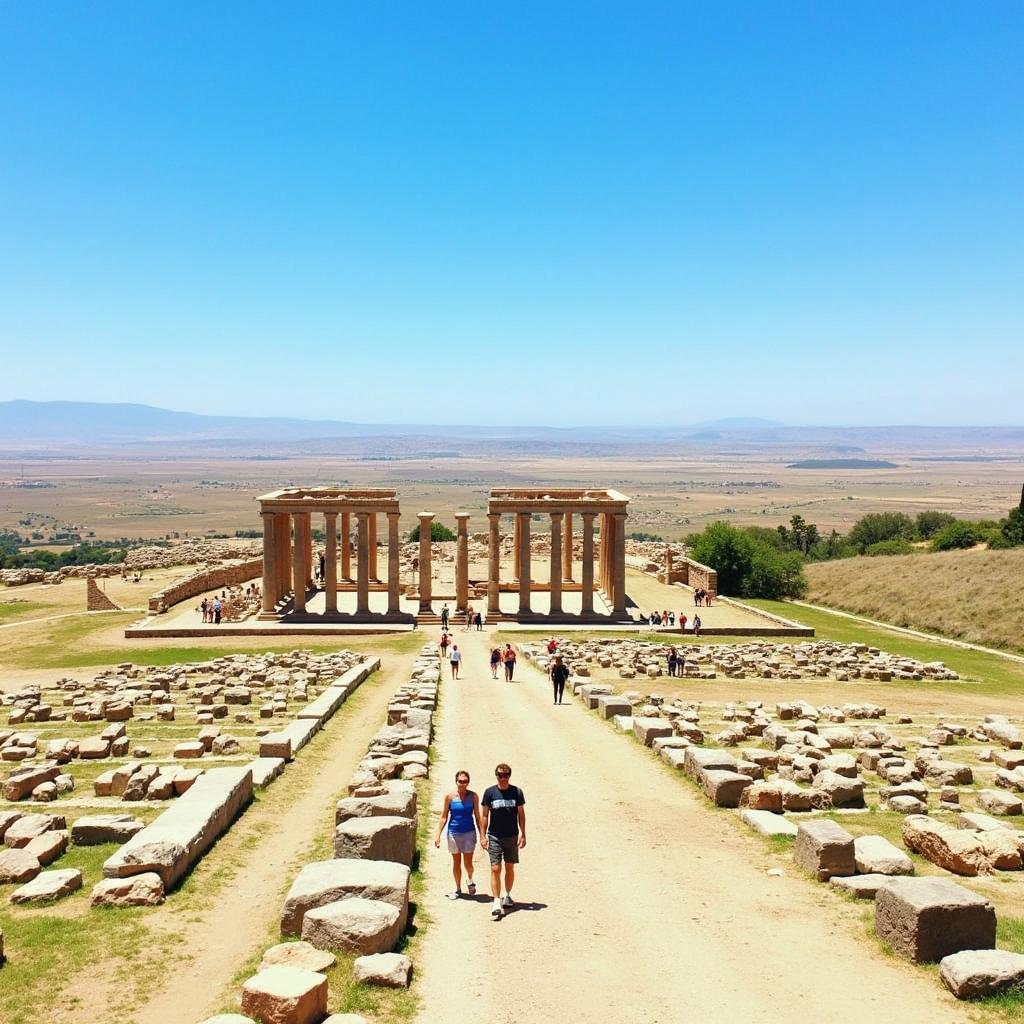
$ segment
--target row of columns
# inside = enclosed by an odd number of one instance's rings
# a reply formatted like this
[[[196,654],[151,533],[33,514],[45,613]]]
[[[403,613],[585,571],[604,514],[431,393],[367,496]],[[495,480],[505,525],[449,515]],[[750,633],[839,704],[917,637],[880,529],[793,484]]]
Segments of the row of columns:
[[[617,618],[625,615],[625,513],[600,513],[602,517],[599,553],[599,581]],[[572,512],[550,512],[550,555],[549,576],[550,614],[562,614],[562,583],[572,581]],[[519,615],[531,614],[531,511],[514,512],[513,549],[514,579],[519,583]],[[594,539],[593,524],[598,512],[582,511],[582,528],[581,615],[593,615],[594,573]],[[500,513],[489,513],[488,615],[500,614]],[[457,594],[459,572],[457,559]],[[460,531],[464,524],[460,519]]]
[[[264,524],[263,615],[273,616],[279,603],[291,592],[293,596],[293,612],[305,613],[307,592],[312,582],[312,536],[310,512],[264,511],[262,515]],[[340,514],[343,540],[341,547],[341,577],[351,582],[351,562],[350,537],[352,512],[325,512],[325,611],[329,616],[338,614],[338,518]],[[356,511],[356,616],[369,616],[369,582],[378,579],[377,538],[377,512]],[[400,612],[400,559],[399,512],[388,512],[388,615],[394,615]],[[429,573],[429,549],[426,565]]]

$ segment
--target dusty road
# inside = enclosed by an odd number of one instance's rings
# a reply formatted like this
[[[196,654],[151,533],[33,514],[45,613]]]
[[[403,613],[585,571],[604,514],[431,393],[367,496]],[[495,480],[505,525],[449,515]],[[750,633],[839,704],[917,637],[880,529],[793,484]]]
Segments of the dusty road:
[[[698,797],[636,747],[574,703],[554,708],[547,679],[520,659],[514,684],[491,680],[486,662],[487,634],[456,631],[455,640],[465,652],[464,679],[446,683],[437,739],[435,815],[456,769],[469,769],[477,793],[492,783],[495,763],[508,760],[527,800],[528,839],[514,892],[519,908],[497,923],[491,920],[486,855],[477,851],[477,901],[445,899],[452,886],[448,851],[429,847],[427,908],[432,919],[419,963],[420,1024],[479,1021],[497,1024],[599,1020],[657,1024],[730,1021],[771,1024],[793,1016],[842,1024],[884,1019],[909,1024],[944,1024],[968,1019],[934,977],[882,955],[863,932],[862,906],[840,902],[788,867],[784,878],[767,877],[764,848],[707,808]]]

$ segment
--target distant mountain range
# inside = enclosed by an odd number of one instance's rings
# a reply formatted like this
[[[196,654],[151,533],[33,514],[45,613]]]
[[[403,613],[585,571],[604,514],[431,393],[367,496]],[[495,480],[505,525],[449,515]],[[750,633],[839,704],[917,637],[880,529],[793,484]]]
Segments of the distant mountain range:
[[[262,457],[272,454],[338,454],[387,457],[443,451],[446,456],[501,451],[522,454],[596,455],[627,452],[705,453],[748,455],[755,452],[781,459],[793,452],[812,457],[905,452],[954,453],[977,457],[1024,455],[1024,427],[836,426],[792,426],[763,418],[735,417],[680,426],[587,426],[564,428],[546,426],[367,424],[331,420],[203,415],[135,404],[15,401],[0,402],[0,444],[6,451],[35,452],[114,446],[134,450],[198,449],[238,454],[240,449]]]

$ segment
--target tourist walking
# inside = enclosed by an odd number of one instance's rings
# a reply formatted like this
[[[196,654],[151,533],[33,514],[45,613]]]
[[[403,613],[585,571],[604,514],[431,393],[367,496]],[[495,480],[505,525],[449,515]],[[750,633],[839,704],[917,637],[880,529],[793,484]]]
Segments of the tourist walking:
[[[447,604],[444,604],[441,610],[441,622],[443,630],[447,631],[449,623],[449,610]]]
[[[510,643],[507,643],[504,651],[502,655],[502,660],[504,664],[505,674],[506,681],[513,681],[516,659],[516,652]]]
[[[695,636],[699,636],[702,624],[701,620],[699,615],[695,615],[693,621],[693,632]]]
[[[440,649],[443,660],[446,656],[448,647],[449,647],[449,636],[446,631],[443,631],[440,641]]]
[[[490,666],[492,679],[497,679],[498,668],[502,661],[502,653],[500,648],[496,647],[492,649],[490,656]]]
[[[213,619],[214,623],[220,625],[223,607],[223,604],[219,597],[214,599],[212,607],[213,613]]]
[[[458,679],[462,655],[458,648],[458,644],[454,644],[449,656],[452,680]]]
[[[465,627],[465,631],[469,631],[472,627],[473,623],[474,614],[471,608],[466,611]]]
[[[680,632],[685,631],[688,618],[684,612],[680,611],[678,619]]]
[[[502,763],[496,766],[495,773],[497,784],[487,788],[482,799],[481,822],[481,844],[488,852],[491,870],[492,917],[497,920],[513,907],[512,890],[515,879],[515,866],[519,861],[519,852],[526,844],[525,797],[521,789],[510,783],[511,769],[508,764]],[[501,870],[504,862],[504,897],[501,896]]]
[[[556,655],[554,662],[550,670],[550,675],[553,686],[554,704],[559,705],[563,703],[562,699],[565,685],[570,675],[570,670],[564,663],[561,655]]]
[[[476,612],[474,620],[476,629],[478,631],[482,631],[482,615],[480,611]]]
[[[668,653],[667,659],[668,675],[673,678],[676,674],[678,663],[678,655],[676,647],[671,647]]]
[[[447,847],[452,857],[452,867],[455,889],[447,898],[456,900],[462,896],[461,885],[463,868],[468,879],[468,892],[471,896],[476,894],[473,859],[478,834],[482,840],[485,834],[481,824],[479,801],[476,793],[468,789],[471,777],[467,771],[458,771],[455,777],[456,791],[446,795],[434,845],[439,849],[441,836],[447,827]]]

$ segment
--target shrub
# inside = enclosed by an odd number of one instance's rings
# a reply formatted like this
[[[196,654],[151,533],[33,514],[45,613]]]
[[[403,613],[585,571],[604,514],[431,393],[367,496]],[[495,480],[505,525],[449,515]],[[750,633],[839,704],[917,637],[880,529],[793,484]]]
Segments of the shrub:
[[[627,539],[643,542],[660,542],[664,540],[662,536],[658,534],[639,531],[635,531],[627,534]]]
[[[431,541],[436,542],[453,541],[457,539],[455,534],[452,530],[441,523],[436,521],[431,521]],[[407,538],[409,542],[418,542],[420,538],[420,527],[418,523],[410,532]]]
[[[719,593],[750,597],[776,598],[801,595],[807,586],[802,567],[802,558],[798,552],[782,552],[777,547],[725,522],[710,524],[701,534],[692,535],[688,540],[692,557],[717,571]]]
[[[980,531],[975,524],[965,520],[956,520],[936,533],[931,542],[931,550],[940,551],[969,548],[978,543],[982,536]]]
[[[878,542],[870,545],[864,550],[863,554],[869,557],[899,555],[912,553],[914,549],[912,545],[908,540],[902,539],[895,539]]]
[[[919,513],[916,517],[916,527],[918,535],[924,539],[929,539],[941,530],[957,521],[956,517],[949,513],[938,511],[926,511]]]
[[[914,522],[904,513],[885,512],[869,514],[863,517],[853,526],[847,539],[863,553],[867,548],[880,542],[894,540],[913,540],[916,535]]]

